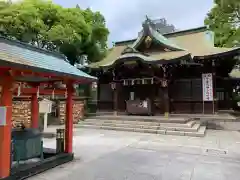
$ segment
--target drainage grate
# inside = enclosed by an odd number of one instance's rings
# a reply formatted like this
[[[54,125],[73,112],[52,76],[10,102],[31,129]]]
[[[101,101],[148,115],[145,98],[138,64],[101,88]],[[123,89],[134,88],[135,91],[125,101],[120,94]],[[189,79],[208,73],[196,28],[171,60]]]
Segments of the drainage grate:
[[[226,155],[227,153],[227,151],[226,150],[214,149],[206,149],[206,151],[204,151],[208,154],[213,155]]]

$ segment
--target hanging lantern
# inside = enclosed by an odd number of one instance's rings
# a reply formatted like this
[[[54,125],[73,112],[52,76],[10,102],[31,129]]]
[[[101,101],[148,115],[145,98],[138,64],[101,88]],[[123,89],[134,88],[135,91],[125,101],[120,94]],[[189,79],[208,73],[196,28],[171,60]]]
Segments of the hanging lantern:
[[[67,90],[66,88],[65,94],[65,98],[67,98]]]
[[[151,80],[151,84],[155,83],[154,82],[153,77]]]
[[[112,90],[116,89],[116,83],[114,82],[111,83],[111,88]]]
[[[20,96],[21,94],[21,84],[22,83],[18,84],[18,89],[17,96]]]
[[[39,87],[38,85],[37,92],[37,98],[39,98]]]
[[[162,80],[162,87],[167,87],[167,80]]]
[[[131,85],[134,85],[134,80],[132,78],[131,83]]]
[[[97,89],[97,82],[92,82],[92,89]]]
[[[52,92],[52,99],[54,99],[55,95],[55,87]]]

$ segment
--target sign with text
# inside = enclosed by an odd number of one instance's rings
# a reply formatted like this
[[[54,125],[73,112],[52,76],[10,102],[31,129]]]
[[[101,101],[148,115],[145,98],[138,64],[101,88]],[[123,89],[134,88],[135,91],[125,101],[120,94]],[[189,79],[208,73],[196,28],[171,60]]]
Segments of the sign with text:
[[[0,126],[5,126],[6,124],[6,114],[7,108],[3,106],[1,107],[0,108]]]
[[[207,74],[202,74],[202,87],[203,97],[203,101],[213,101],[213,78],[212,73],[205,73]]]
[[[43,99],[43,100],[39,102],[39,112],[42,113],[51,113],[52,111],[52,103],[53,105],[52,101],[51,101],[47,99]]]

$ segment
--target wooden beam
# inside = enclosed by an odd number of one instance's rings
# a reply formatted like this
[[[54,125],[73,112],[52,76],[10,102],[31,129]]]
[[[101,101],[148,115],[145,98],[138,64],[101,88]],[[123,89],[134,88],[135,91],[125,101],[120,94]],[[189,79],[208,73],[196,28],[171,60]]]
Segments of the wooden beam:
[[[39,106],[38,97],[37,93],[33,93],[32,95],[31,102],[31,126],[32,128],[36,128],[36,130],[39,126]],[[32,90],[37,92],[38,90],[38,86],[34,86],[36,87],[32,88]]]
[[[66,93],[66,89],[54,89],[56,90],[52,89],[39,89],[39,95],[51,95],[53,92],[54,90],[54,94],[57,95],[64,95]],[[37,88],[21,88],[21,95],[29,95],[36,94],[37,92]],[[14,95],[17,95],[18,92],[17,91],[19,90],[15,89],[14,91]]]

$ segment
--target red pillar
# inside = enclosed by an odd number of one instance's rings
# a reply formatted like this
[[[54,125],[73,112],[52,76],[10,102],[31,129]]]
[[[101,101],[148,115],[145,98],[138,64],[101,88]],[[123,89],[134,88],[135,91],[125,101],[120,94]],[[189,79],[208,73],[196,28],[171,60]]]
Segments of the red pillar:
[[[72,153],[73,139],[73,98],[72,98],[74,90],[73,85],[72,83],[68,83],[67,86],[67,92],[66,109],[65,126],[65,152],[68,153]]]
[[[12,84],[12,79],[9,77],[3,77],[4,83],[3,81],[2,86],[1,99],[0,106],[5,106],[6,108],[6,125],[4,126],[0,126],[0,179],[3,178],[8,177],[10,174],[10,167],[11,143],[11,133],[12,109],[12,90],[11,92]]]
[[[38,128],[39,124],[39,107],[37,94],[34,93],[32,96],[31,103],[31,127],[34,128]]]

